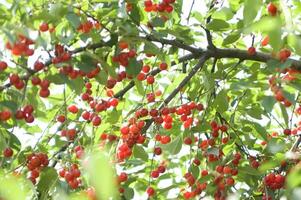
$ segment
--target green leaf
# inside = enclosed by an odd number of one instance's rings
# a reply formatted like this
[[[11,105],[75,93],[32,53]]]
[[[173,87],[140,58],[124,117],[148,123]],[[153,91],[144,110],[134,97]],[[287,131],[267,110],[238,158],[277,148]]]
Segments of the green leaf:
[[[58,175],[55,169],[51,167],[47,167],[42,169],[40,176],[40,180],[37,186],[37,189],[40,193],[42,195],[40,199],[46,200],[48,195],[48,193],[52,187],[54,187],[56,182],[58,181]]]
[[[126,200],[130,200],[133,199],[134,195],[134,190],[132,188],[128,187],[126,188],[125,189],[125,190],[123,194],[126,199]]]
[[[245,166],[241,167],[238,167],[238,171],[241,173],[250,175],[255,176],[261,176],[261,173],[257,170],[249,166]]]
[[[147,154],[142,146],[135,145],[133,149],[133,154],[135,158],[139,158],[144,161],[147,162],[148,160],[148,154]]]
[[[126,68],[126,73],[130,75],[135,76],[139,74],[142,68],[143,64],[141,61],[137,61],[136,59],[132,58],[129,61],[129,63],[127,67]]]
[[[289,118],[286,108],[285,109],[284,105],[280,104],[280,108],[282,113],[283,119],[287,127],[289,126]]]
[[[164,21],[163,19],[159,17],[156,17],[152,19],[151,24],[153,27],[164,27],[165,22]]]
[[[228,23],[226,21],[219,19],[214,19],[208,24],[207,25],[207,29],[214,31],[223,31],[230,27]]]
[[[154,44],[148,41],[145,41],[144,44],[144,51],[145,53],[154,54],[160,54],[160,49]]]
[[[131,4],[133,5],[132,8],[132,9],[129,15],[130,15],[131,18],[134,22],[135,23],[138,25],[139,25],[141,20],[141,16],[139,10],[139,6],[138,8],[137,4]]]
[[[66,16],[67,19],[75,29],[78,28],[81,23],[79,17],[79,16],[72,12],[69,12]]]
[[[225,46],[231,44],[235,42],[240,38],[241,34],[237,32],[235,32],[231,34],[226,37],[223,41],[222,45]]]
[[[7,108],[12,112],[16,112],[16,111],[18,107],[17,103],[13,101],[2,101],[0,102],[0,106],[1,110],[3,108]]]
[[[221,90],[216,97],[216,98],[214,102],[214,106],[215,106],[217,111],[221,113],[223,113],[227,111],[228,109],[229,104],[227,96],[227,91],[225,90]]]
[[[164,145],[162,145],[162,149],[169,152],[170,154],[175,155],[179,153],[182,148],[182,142],[183,144],[182,138],[183,137],[180,136],[176,137],[173,141],[168,144]]]
[[[243,14],[244,18],[244,22],[245,26],[248,25],[253,22],[253,21],[256,17],[258,13],[260,8],[261,8],[262,4],[261,0],[245,0]]]
[[[89,180],[94,187],[96,191],[97,197],[101,199],[117,199],[117,193],[116,188],[118,188],[116,183],[115,174],[115,173],[112,168],[112,164],[110,163],[108,155],[104,152],[97,151],[88,155],[87,159],[85,159],[86,164],[82,164],[86,167],[86,171],[88,175]]]
[[[262,103],[261,103],[264,108],[266,112],[270,113],[272,110],[276,102],[275,98],[272,96],[265,96],[262,101]]]

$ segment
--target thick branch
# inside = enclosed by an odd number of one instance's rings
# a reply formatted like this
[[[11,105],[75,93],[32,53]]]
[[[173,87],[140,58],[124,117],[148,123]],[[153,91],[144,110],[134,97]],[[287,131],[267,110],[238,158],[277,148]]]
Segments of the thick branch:
[[[158,42],[162,44],[165,44],[180,48],[181,49],[183,49],[195,54],[199,54],[203,52],[203,50],[201,49],[196,48],[189,45],[187,45],[181,42],[176,40],[172,40],[160,38],[157,38],[151,35],[149,35],[145,37],[140,37],[143,39],[150,40],[148,41]]]

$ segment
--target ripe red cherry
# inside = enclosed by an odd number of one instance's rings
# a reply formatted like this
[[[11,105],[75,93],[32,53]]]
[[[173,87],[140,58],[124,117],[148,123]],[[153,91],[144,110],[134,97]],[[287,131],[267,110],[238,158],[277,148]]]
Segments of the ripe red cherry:
[[[120,41],[118,45],[120,49],[124,49],[128,48],[128,43],[124,41]]]
[[[148,65],[146,65],[142,67],[142,71],[145,73],[148,73],[150,70],[150,66]]]
[[[99,126],[101,123],[101,118],[99,116],[95,116],[92,118],[92,122],[93,126]]]
[[[117,98],[113,98],[109,101],[109,105],[112,107],[117,107],[117,106],[119,102]]]
[[[233,178],[231,177],[230,177],[226,179],[226,183],[229,187],[230,186],[234,185],[235,182]]]
[[[78,109],[76,105],[71,105],[68,107],[68,111],[74,114],[76,114],[78,111]]]
[[[118,181],[121,182],[126,182],[128,178],[127,174],[124,172],[122,172],[118,177]]]
[[[168,144],[171,140],[170,136],[162,136],[161,139],[161,143],[164,144]]]
[[[148,187],[146,191],[148,195],[149,196],[153,196],[155,194],[155,190],[151,187]]]
[[[57,118],[57,121],[61,123],[64,123],[66,119],[67,118],[63,115],[59,115]]]
[[[278,10],[276,6],[276,5],[271,2],[272,3],[269,3],[267,7],[268,11],[271,16],[275,16],[277,14],[277,10]]]
[[[43,98],[47,98],[50,94],[50,90],[48,88],[46,89],[41,89],[39,92],[39,96]]]
[[[153,84],[155,80],[153,76],[151,75],[147,77],[147,83],[151,85],[152,84]]]
[[[291,135],[291,129],[285,129],[283,133],[286,135]]]
[[[40,26],[39,28],[41,32],[45,32],[48,31],[49,27],[47,23],[43,22]]]
[[[8,66],[6,62],[2,61],[0,61],[0,71],[4,71],[7,67]]]
[[[251,56],[256,54],[256,49],[253,47],[249,47],[248,50],[248,54],[251,55]]]
[[[8,147],[4,149],[3,152],[3,156],[7,158],[9,158],[13,156],[13,150],[9,147]]]
[[[39,85],[41,83],[41,79],[39,77],[33,76],[31,79],[32,84],[35,85]]]
[[[165,63],[161,63],[159,66],[160,70],[166,70],[168,67],[169,66]]]
[[[43,69],[45,67],[44,63],[37,61],[34,63],[34,69],[35,71],[39,71]]]
[[[184,139],[184,143],[187,145],[191,145],[192,143],[192,139],[189,137],[185,137]]]
[[[161,155],[162,151],[163,150],[159,147],[155,147],[154,150],[154,154],[157,155]]]
[[[5,110],[1,112],[0,113],[0,120],[5,121],[9,120],[11,118],[12,114],[9,110]]]
[[[151,177],[154,178],[158,178],[159,176],[159,171],[155,170],[151,172]]]
[[[137,78],[137,80],[141,81],[145,80],[146,77],[144,73],[139,73],[136,78]]]

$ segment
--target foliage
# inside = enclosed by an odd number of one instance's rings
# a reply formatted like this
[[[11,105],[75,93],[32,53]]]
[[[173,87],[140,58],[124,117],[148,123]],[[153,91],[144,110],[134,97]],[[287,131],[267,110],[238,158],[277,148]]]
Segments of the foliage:
[[[301,42],[299,26],[300,20],[301,2],[294,0],[243,0],[206,1],[162,0],[85,0],[81,1],[7,0],[0,5],[1,44],[0,67],[0,147],[1,152],[0,199],[14,200],[33,199],[197,199],[205,198],[224,199],[231,197],[238,199],[298,199],[301,185],[299,157],[301,104],[299,92],[301,88],[301,64],[300,60]]]

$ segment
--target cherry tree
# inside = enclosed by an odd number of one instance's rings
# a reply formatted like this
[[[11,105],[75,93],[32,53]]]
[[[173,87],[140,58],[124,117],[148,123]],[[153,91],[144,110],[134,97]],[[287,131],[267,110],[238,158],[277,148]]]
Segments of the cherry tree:
[[[301,123],[300,88],[301,56],[300,20],[301,2],[293,0],[204,0],[100,0],[78,1],[6,0],[0,5],[1,43],[0,66],[0,142],[1,158],[0,185],[0,198],[5,200],[32,199],[197,199],[300,199],[300,159]]]

